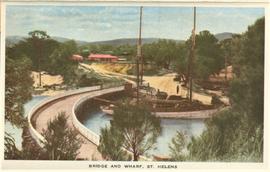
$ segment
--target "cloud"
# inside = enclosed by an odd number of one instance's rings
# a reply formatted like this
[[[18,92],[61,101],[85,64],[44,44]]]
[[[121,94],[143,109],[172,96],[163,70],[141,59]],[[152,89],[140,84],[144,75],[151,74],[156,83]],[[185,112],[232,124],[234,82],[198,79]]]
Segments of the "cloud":
[[[47,31],[48,35],[59,36],[88,41],[95,41],[119,38],[137,37],[139,24],[139,7],[134,7],[86,6],[7,6],[7,14],[6,27],[7,35],[27,35],[28,31],[39,29]],[[176,39],[187,39],[190,35],[193,23],[193,7],[143,7],[143,37],[158,37]],[[264,16],[264,10],[261,8],[206,8],[197,8],[197,32],[208,29],[213,33],[228,32],[240,33],[246,30],[248,25],[252,24],[259,17]]]

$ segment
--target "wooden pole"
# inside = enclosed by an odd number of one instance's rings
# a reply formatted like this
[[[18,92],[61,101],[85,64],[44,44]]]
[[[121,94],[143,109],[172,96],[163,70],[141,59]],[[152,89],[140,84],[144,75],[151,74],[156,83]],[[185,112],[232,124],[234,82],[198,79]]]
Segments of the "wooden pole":
[[[141,76],[140,80],[140,84],[142,85],[143,81],[143,64],[144,66],[143,62],[142,49],[142,41],[141,37],[142,31],[142,11],[143,7],[141,5],[140,10],[140,27],[139,34],[138,47],[139,45],[138,50],[139,53],[138,54],[140,61],[141,66],[140,69],[140,78]]]
[[[136,95],[137,99],[137,103],[139,103],[139,94],[140,78],[140,74],[141,74],[140,70],[140,66],[139,64],[141,60],[141,33],[142,17],[142,7],[140,7],[140,19],[139,30],[139,34],[137,46],[137,53],[136,64],[136,68],[137,80],[136,78],[137,84],[137,97]],[[142,77],[141,78],[142,80]]]
[[[190,81],[189,88],[189,100],[191,104],[192,100],[192,95],[193,79],[193,67],[195,55],[195,38],[196,34],[195,36],[196,24],[196,7],[194,7],[194,12],[193,10],[194,14],[193,13],[194,17],[193,23],[192,38],[192,43],[190,61],[190,72],[189,74],[190,78],[189,83]]]

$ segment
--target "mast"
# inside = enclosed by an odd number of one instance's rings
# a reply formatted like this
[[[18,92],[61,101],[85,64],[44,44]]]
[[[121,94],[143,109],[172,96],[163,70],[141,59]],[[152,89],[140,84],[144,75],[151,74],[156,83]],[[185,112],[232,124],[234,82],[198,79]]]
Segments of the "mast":
[[[190,69],[189,75],[190,79],[189,80],[190,84],[189,82],[189,100],[191,104],[192,100],[192,95],[193,79],[193,67],[195,55],[195,38],[196,34],[195,36],[196,22],[196,8],[195,6],[193,12],[194,12],[193,16],[194,15],[193,23],[192,38],[191,54],[190,59],[190,66],[189,71]]]
[[[142,29],[142,11],[143,7],[141,5],[140,10],[140,26],[139,33],[138,48],[138,54],[140,61],[140,66],[141,64],[140,71],[140,78],[141,76],[140,81],[141,86],[143,82],[143,64],[144,66],[143,62],[142,49],[142,41],[141,37]]]
[[[139,32],[139,36],[137,46],[137,51],[136,64],[136,68],[137,80],[136,78],[137,86],[137,97],[136,95],[137,99],[137,103],[139,103],[139,93],[140,77],[140,73],[141,75],[141,84],[142,82],[142,71],[140,71],[140,62],[142,63],[141,47],[141,34],[142,18],[142,8],[143,8],[141,5],[140,10],[140,17]]]

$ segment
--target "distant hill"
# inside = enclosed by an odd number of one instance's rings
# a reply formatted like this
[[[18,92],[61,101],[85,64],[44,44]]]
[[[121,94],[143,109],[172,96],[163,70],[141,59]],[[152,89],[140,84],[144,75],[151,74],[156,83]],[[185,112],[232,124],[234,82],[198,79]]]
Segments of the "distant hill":
[[[124,38],[120,39],[116,39],[103,41],[90,42],[78,40],[75,40],[75,42],[79,45],[77,46],[90,45],[94,45],[92,44],[101,45],[112,45],[116,46],[128,44],[131,45],[136,45],[137,43],[137,38]],[[11,46],[26,38],[27,37],[19,36],[7,36],[6,39],[6,44],[7,46]],[[215,37],[220,41],[228,38],[232,38],[233,33],[225,32],[221,33],[215,34]],[[156,42],[160,39],[163,39],[161,38],[142,38],[142,43],[145,44]],[[68,41],[73,39],[71,39],[62,37],[52,36],[52,39],[62,43]],[[184,43],[186,41],[182,40],[166,39]]]
[[[125,38],[121,39],[117,39],[105,41],[90,42],[89,44],[94,44],[103,45],[107,44],[108,45],[116,45],[116,46],[128,44],[131,45],[136,45],[137,43],[137,38]],[[163,39],[161,38],[142,38],[142,44],[147,44],[151,43],[156,42],[160,39]],[[179,42],[184,42],[184,40],[178,40],[168,39],[166,40],[171,40]]]
[[[88,45],[86,44],[91,45],[95,44],[98,45],[112,45],[116,46],[128,44],[131,45],[136,45],[137,43],[137,38],[124,38],[122,39],[118,39],[102,41],[90,42],[83,41],[77,40],[74,41],[78,44],[78,46]],[[26,38],[27,37],[19,36],[8,36],[6,39],[6,44],[7,46],[11,46],[18,43],[20,41]],[[162,38],[143,38],[142,41],[143,44],[157,42],[157,41]],[[72,39],[61,37],[52,36],[51,38],[57,41],[62,43],[67,41],[72,40]],[[173,40],[179,42],[185,42],[182,40]]]
[[[233,33],[228,32],[225,32],[221,33],[215,34],[215,37],[220,41],[221,41],[225,39],[232,38]]]
[[[11,46],[18,43],[18,42],[23,40],[27,37],[19,36],[7,36],[6,39],[6,44],[7,46]],[[57,41],[62,43],[68,41],[72,40],[72,39],[61,37],[52,36],[51,38]],[[76,42],[78,46],[80,46],[84,45],[89,44],[89,42],[77,40],[74,41]]]
[[[6,39],[6,46],[8,46],[8,47],[18,43],[20,41],[24,39],[24,37],[20,36],[7,36]]]
[[[68,41],[72,40],[72,39],[61,37],[52,36],[51,38],[57,41],[62,43]],[[79,46],[85,45],[89,43],[89,42],[78,40],[74,40],[77,44]]]

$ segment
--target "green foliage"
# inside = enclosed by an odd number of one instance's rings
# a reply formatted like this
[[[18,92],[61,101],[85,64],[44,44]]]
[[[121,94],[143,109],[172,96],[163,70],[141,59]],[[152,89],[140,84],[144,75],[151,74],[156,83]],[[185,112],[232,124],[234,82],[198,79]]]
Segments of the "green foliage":
[[[252,162],[262,161],[262,157],[263,153],[262,149],[263,147],[263,137],[262,126],[253,127],[248,125],[248,119],[244,117],[240,114],[231,110],[228,110],[221,112],[215,117],[207,121],[207,130],[198,138],[193,138],[188,148],[190,152],[188,159],[192,161],[254,161]]]
[[[233,113],[229,110],[224,110],[226,111],[219,112],[218,116],[216,116],[206,121],[207,129],[207,130],[203,132],[201,136],[198,138],[192,138],[188,148],[190,151],[190,157],[188,157],[192,160],[203,161],[224,160],[224,156],[225,158],[229,152],[229,150],[233,141],[237,136],[235,132],[235,130],[239,127],[240,119],[238,114]]]
[[[10,134],[5,132],[4,141],[4,147],[5,145],[4,152],[4,159],[21,159],[22,155],[22,152],[19,150],[17,148],[15,144],[15,140],[14,139]]]
[[[124,140],[123,147],[128,150],[130,150],[133,154],[133,160],[136,161],[140,155],[142,155],[153,147],[155,143],[157,138],[161,132],[160,119],[151,114],[151,112],[142,104],[138,105],[134,105],[126,103],[116,108],[115,108],[113,117],[112,126],[116,128],[119,132],[123,134]]]
[[[21,41],[17,44],[16,44],[12,47],[7,47],[7,54],[8,54],[12,57],[16,58],[24,56],[28,57],[32,62],[31,70],[40,71],[44,70],[45,72],[49,67],[50,69],[48,57],[50,56],[50,55],[54,50],[56,48],[60,45],[59,44],[58,42],[52,39],[43,31],[32,31],[34,32],[29,32],[29,37],[22,41]]]
[[[90,76],[86,74],[83,75],[79,78],[77,86],[78,85],[80,87],[87,87],[95,85],[101,84],[100,80],[96,77],[94,76]]]
[[[55,119],[49,122],[47,126],[48,126],[47,130],[44,130],[42,134],[44,137],[46,141],[44,143],[44,148],[47,153],[48,159],[53,160],[74,160],[78,154],[79,153],[78,151],[81,146],[82,141],[79,137],[76,132],[68,127],[67,121],[67,117],[65,116],[65,112],[62,112],[58,114],[58,115]]]
[[[175,59],[177,59],[179,52],[178,45],[175,41],[162,39],[157,42],[155,42],[151,44],[144,44],[142,48],[142,51],[145,63],[146,62],[154,62],[154,64],[161,68],[165,68],[168,69],[172,67],[172,63],[173,63]]]
[[[120,132],[119,131],[111,127],[106,127],[101,129],[100,145],[98,147],[99,152],[100,152],[105,160],[109,160],[118,161],[128,160],[127,154],[123,149],[122,144],[123,146],[124,139]]]
[[[76,77],[74,73],[78,66],[78,62],[72,61],[71,59],[72,55],[78,52],[77,44],[73,40],[61,43],[49,38],[51,37],[45,33],[47,32],[41,31],[33,31],[29,33],[29,37],[22,41],[12,47],[7,47],[7,53],[10,57],[15,58],[25,56],[31,60],[32,64],[30,70],[39,71],[46,71],[52,74],[58,74],[63,76],[66,84],[71,85]]]
[[[230,52],[224,52],[229,54],[231,52],[233,55],[232,63],[234,71],[236,75],[230,86],[229,97],[232,104],[231,108],[220,112],[214,117],[206,121],[207,129],[197,138],[192,137],[188,146],[187,146],[189,153],[186,157],[186,161],[220,161],[263,162],[263,126],[264,80],[264,18],[261,18],[253,25],[248,28],[248,31],[241,36],[237,35],[231,40]],[[175,155],[174,159],[181,158],[181,154],[177,155],[181,147],[181,140],[178,140],[175,145],[179,145],[174,147]]]
[[[209,75],[217,73],[224,67],[224,60],[222,56],[221,55],[221,50],[218,44],[218,40],[208,31],[202,31],[197,35],[196,36],[196,45],[195,49],[196,53],[195,58],[195,65],[193,69],[195,74],[196,79],[201,79],[206,80],[209,76]],[[186,43],[190,44],[190,40]]]
[[[245,111],[250,118],[251,118],[250,122],[255,125],[263,123],[263,108],[264,86],[264,18],[260,18],[262,19],[257,20],[255,24],[249,27],[247,32],[242,36],[240,44],[241,44],[240,52],[234,57],[233,62],[233,68],[235,72],[236,77],[231,84],[231,87],[229,96],[234,108],[240,111]]]
[[[31,63],[28,58],[24,57],[19,58],[17,59],[13,59],[8,56],[6,59],[6,68],[5,89],[5,120],[6,120],[12,123],[11,124],[21,127],[24,125],[24,116],[23,118],[24,111],[23,106],[27,101],[31,99],[31,94],[32,86],[33,82],[30,76],[30,69]]]
[[[142,155],[149,150],[153,148],[157,138],[161,132],[160,119],[151,114],[151,113],[143,104],[135,105],[126,102],[114,109],[113,119],[111,122],[110,134],[112,132],[114,133],[113,137],[117,138],[117,143],[127,150],[131,151],[133,154],[133,161],[137,161],[140,155]],[[115,146],[115,144],[109,145],[111,144],[100,143],[106,146],[106,149],[110,149],[112,145]],[[106,138],[105,133],[103,131],[102,138]],[[115,155],[110,153],[107,157],[112,157]],[[113,151],[119,151],[120,147],[116,147],[119,149]]]
[[[78,62],[70,60],[71,56],[77,52],[77,46],[75,42],[76,41],[71,40],[73,41],[68,41],[60,45],[59,48],[55,49],[51,55],[49,56],[50,66],[47,71],[48,71],[53,74],[59,74],[63,76],[66,84],[70,85],[75,82],[74,81],[76,78],[75,71],[78,67]]]
[[[184,133],[177,131],[177,132],[176,136],[172,139],[171,144],[169,146],[171,152],[170,155],[172,160],[177,161],[182,161],[186,160],[187,153],[186,152],[187,140],[188,142],[187,137]]]

